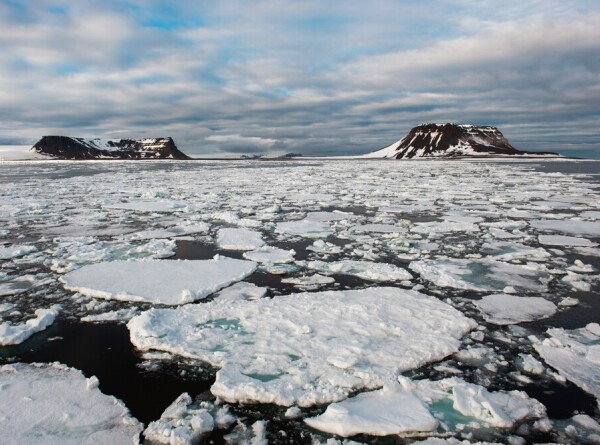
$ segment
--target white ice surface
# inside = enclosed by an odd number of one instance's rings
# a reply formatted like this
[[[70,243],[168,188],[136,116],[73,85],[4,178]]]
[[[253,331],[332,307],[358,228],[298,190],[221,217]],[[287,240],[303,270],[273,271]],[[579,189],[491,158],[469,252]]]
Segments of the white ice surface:
[[[482,313],[487,322],[499,325],[504,325],[536,320],[546,318],[551,316],[556,312],[557,308],[555,304],[541,297],[523,297],[505,294],[491,294],[483,297],[480,301],[473,302]]]
[[[19,363],[0,366],[0,430],[2,434],[2,443],[7,445],[32,444],[62,445],[67,444],[81,445],[88,444],[136,444],[143,425],[130,415],[126,407],[114,397],[102,394],[98,388],[98,380],[94,377],[86,379],[80,371],[57,364],[28,364]]]
[[[412,275],[406,270],[391,264],[385,263],[378,263],[366,261],[346,260],[335,262],[313,261],[307,262],[307,268],[327,275],[338,274],[356,276],[365,280],[381,282],[390,281],[400,281],[412,279]]]
[[[5,259],[10,259],[20,257],[36,251],[38,250],[35,246],[27,245],[13,245],[5,247],[0,247],[0,260]]]
[[[569,236],[559,235],[539,235],[539,243],[541,244],[553,246],[571,246],[592,247],[597,246],[597,243],[592,243],[589,239]]]
[[[305,423],[311,427],[325,432],[343,437],[347,437],[359,434],[382,436],[409,432],[430,431],[436,428],[438,423],[418,397],[397,383],[388,383],[381,389],[376,391],[363,393],[343,401],[329,405],[324,413],[318,416],[304,419]]]
[[[132,343],[140,350],[162,350],[188,357],[201,359],[221,369],[211,390],[218,397],[231,402],[255,402],[305,406],[344,399],[353,389],[378,387],[402,372],[445,357],[458,349],[460,337],[475,326],[474,322],[440,300],[412,291],[395,288],[368,288],[370,289],[298,294],[254,301],[222,302],[218,299],[202,305],[188,305],[173,310],[153,308],[128,322]]]
[[[218,231],[217,236],[217,243],[220,248],[226,250],[245,251],[258,249],[264,245],[264,242],[260,233],[255,231],[243,228],[223,228]]]
[[[276,225],[275,232],[282,234],[295,235],[310,238],[325,238],[334,232],[327,222],[315,221],[307,219],[303,219],[305,220],[281,222]]]
[[[20,344],[34,334],[45,329],[53,323],[58,313],[58,308],[51,308],[49,309],[37,309],[35,312],[35,318],[30,319],[23,323],[14,325],[6,322],[0,324],[0,345],[2,346]]]
[[[586,327],[570,331],[560,328],[550,328],[547,332],[549,337],[540,342],[534,343],[534,348],[547,364],[558,370],[560,374],[600,400],[600,325],[596,323],[590,323]]]
[[[534,265],[525,266],[506,263],[489,259],[474,260],[464,259],[439,259],[433,260],[411,262],[409,268],[420,274],[422,278],[432,282],[438,286],[481,291],[502,291],[507,285],[519,290],[544,291],[546,287],[546,283],[549,279],[547,274]]]
[[[222,257],[210,260],[178,261],[174,260],[144,261],[116,261],[92,264],[70,272],[61,278],[66,288],[92,297],[128,301],[140,301],[170,305],[185,304],[205,297],[223,288],[252,274],[256,268],[256,263],[248,261]]]
[[[150,423],[143,433],[146,439],[156,443],[171,445],[191,445],[199,443],[202,434],[212,431],[215,426],[214,419],[207,409],[190,407],[192,400],[188,393],[183,393],[170,405],[167,407],[159,419]]]
[[[274,264],[289,263],[294,262],[294,255],[297,253],[293,250],[285,250],[270,246],[263,246],[254,251],[244,252],[243,256],[247,259],[253,261],[260,263]]]
[[[559,220],[542,219],[538,220],[533,220],[530,222],[531,226],[539,230],[546,231],[554,231],[576,235],[585,235],[600,236],[600,221],[592,221],[571,219]]]

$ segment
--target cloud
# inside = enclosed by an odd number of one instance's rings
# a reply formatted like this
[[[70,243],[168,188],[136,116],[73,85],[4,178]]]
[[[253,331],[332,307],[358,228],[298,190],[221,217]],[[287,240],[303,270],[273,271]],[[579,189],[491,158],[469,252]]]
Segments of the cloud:
[[[298,152],[309,154],[343,154],[364,152],[390,144],[420,122],[441,121],[498,125],[516,147],[582,151],[600,157],[600,136],[597,131],[600,99],[600,58],[600,7],[586,1],[562,2],[551,0],[525,2],[507,1],[428,0],[416,2],[378,1],[368,6],[357,0],[323,2],[257,1],[251,5],[238,1],[171,4],[159,1],[82,1],[66,5],[44,0],[35,3],[0,3],[0,140],[33,142],[43,134],[158,136],[173,136],[182,150],[195,154]]]

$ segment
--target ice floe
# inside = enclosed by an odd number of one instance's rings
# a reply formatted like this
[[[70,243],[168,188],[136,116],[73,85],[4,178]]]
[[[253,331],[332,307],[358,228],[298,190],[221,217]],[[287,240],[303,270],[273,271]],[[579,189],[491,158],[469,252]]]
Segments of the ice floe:
[[[531,226],[539,230],[548,231],[554,231],[578,235],[585,235],[600,236],[600,221],[593,221],[570,219],[560,220],[539,219],[541,220],[533,220],[530,222]]]
[[[547,332],[549,337],[541,341],[534,342],[534,348],[547,364],[558,370],[560,374],[600,400],[600,356],[600,325],[596,323],[590,323],[586,327],[569,331],[561,328],[550,328]]]
[[[264,242],[260,233],[255,231],[243,228],[223,228],[218,231],[217,236],[217,243],[220,248],[226,250],[233,250],[242,251],[255,250],[263,246]]]
[[[30,245],[11,245],[13,246],[0,247],[0,260],[4,259],[8,259],[20,257],[36,251],[37,251],[37,247]]]
[[[325,222],[303,219],[305,220],[281,222],[276,224],[275,232],[282,234],[302,236],[308,238],[325,238],[334,232],[333,231],[329,224]]]
[[[37,443],[61,445],[66,444],[136,444],[143,426],[130,415],[126,407],[114,397],[102,394],[98,388],[98,379],[94,377],[85,378],[80,371],[58,364],[25,364],[19,363],[0,366],[0,422],[4,443]]]
[[[420,399],[409,390],[405,390],[397,383],[388,383],[381,389],[376,391],[363,393],[349,399],[329,405],[324,413],[318,416],[304,419],[305,423],[316,429],[343,437],[347,437],[362,434],[381,436],[410,432],[429,431],[433,430],[437,427],[438,423]]]
[[[539,243],[542,244],[552,246],[572,246],[589,247],[593,247],[597,246],[597,243],[594,243],[588,239],[576,237],[560,235],[539,235]]]
[[[168,407],[164,411],[159,420],[154,421],[150,423],[143,433],[145,438],[151,442],[170,445],[192,445],[198,443],[203,434],[212,431],[215,427],[215,422],[212,416],[206,408],[196,408],[190,407],[192,400],[188,393],[183,393]]]
[[[378,263],[367,261],[346,260],[335,262],[313,261],[307,262],[307,268],[327,275],[338,274],[355,276],[365,280],[381,282],[390,281],[398,281],[411,280],[412,276],[408,271],[392,264],[384,263]]]
[[[305,406],[342,400],[354,389],[378,387],[398,373],[447,356],[458,349],[460,337],[475,326],[474,322],[440,300],[412,291],[395,288],[370,288],[370,289],[297,294],[253,301],[241,301],[234,305],[216,300],[200,306],[190,305],[173,310],[151,309],[128,322],[132,343],[140,350],[162,350],[187,357],[200,359],[221,368],[211,391],[218,397],[231,402],[255,402]]]
[[[205,297],[223,288],[252,274],[256,268],[256,263],[250,261],[221,257],[210,260],[178,261],[163,260],[135,261],[119,261],[95,263],[70,272],[61,278],[66,288],[92,297],[128,301],[150,302],[158,304],[175,305],[188,303]]]
[[[544,291],[549,280],[548,274],[537,265],[518,265],[506,263],[490,259],[472,260],[460,259],[440,259],[424,261],[415,261],[410,263],[409,268],[420,274],[422,278],[432,282],[438,286],[480,291],[501,291],[507,286],[511,286],[518,290],[533,291]]]
[[[12,345],[21,343],[36,333],[45,329],[53,323],[59,312],[57,306],[49,309],[37,309],[35,312],[35,318],[30,319],[23,323],[19,324],[12,324],[8,322],[4,322],[0,324],[0,346]]]
[[[481,300],[474,302],[478,309],[482,312],[484,317],[488,322],[499,325],[504,325],[536,320],[546,318],[551,316],[556,312],[557,308],[555,304],[541,297],[523,297],[505,294],[495,294],[484,296]]]
[[[294,261],[294,257],[296,253],[294,250],[285,250],[270,246],[263,246],[254,251],[244,252],[243,256],[247,259],[253,261],[260,263],[276,264],[279,263],[290,263]]]

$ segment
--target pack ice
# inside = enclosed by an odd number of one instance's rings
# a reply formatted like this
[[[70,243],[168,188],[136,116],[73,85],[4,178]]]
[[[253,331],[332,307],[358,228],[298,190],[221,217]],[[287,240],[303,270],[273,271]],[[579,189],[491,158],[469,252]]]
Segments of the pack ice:
[[[67,444],[136,444],[143,426],[130,415],[126,407],[114,397],[102,394],[98,388],[98,380],[94,377],[86,379],[80,371],[58,364],[28,364],[19,363],[0,366],[0,426],[3,444],[25,444],[29,443],[62,445]]]
[[[396,288],[371,288],[357,290],[304,293],[254,301],[222,302],[218,299],[202,305],[189,305],[174,309],[152,309],[132,319],[128,324],[132,343],[140,350],[163,350],[186,357],[200,359],[220,368],[211,392],[225,401],[245,403],[252,402],[307,406],[341,400],[355,389],[377,387],[395,378],[399,373],[442,358],[457,351],[462,336],[477,325],[452,307],[435,298],[413,291]]]
[[[205,297],[233,283],[241,280],[253,273],[257,264],[250,261],[221,257],[210,260],[178,261],[119,261],[95,263],[68,273],[61,278],[66,288],[92,297],[128,301],[149,302],[158,304],[173,305],[185,304]]]

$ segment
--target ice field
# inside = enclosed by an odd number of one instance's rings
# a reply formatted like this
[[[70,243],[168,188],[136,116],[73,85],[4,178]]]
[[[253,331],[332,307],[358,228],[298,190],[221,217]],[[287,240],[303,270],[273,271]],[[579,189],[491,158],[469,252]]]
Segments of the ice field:
[[[600,163],[571,161],[296,161],[0,162],[0,432],[9,431],[11,443],[127,443],[272,443],[341,444],[600,443],[600,192]]]

